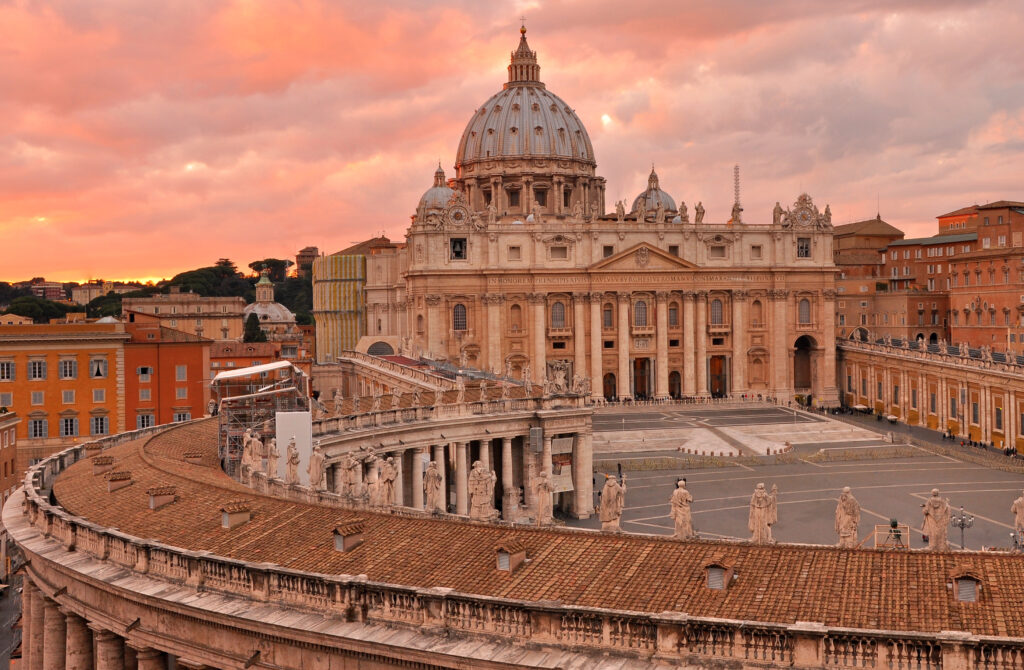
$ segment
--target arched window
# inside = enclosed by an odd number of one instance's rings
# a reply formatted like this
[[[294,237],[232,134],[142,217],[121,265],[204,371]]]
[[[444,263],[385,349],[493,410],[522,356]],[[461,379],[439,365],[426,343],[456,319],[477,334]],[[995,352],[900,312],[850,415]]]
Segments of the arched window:
[[[634,322],[636,326],[647,326],[647,306],[646,302],[641,300],[636,302],[634,308]]]
[[[417,315],[416,325],[417,333],[424,333],[424,318],[422,314]]]
[[[750,315],[751,327],[763,327],[764,323],[763,318],[763,306],[760,300],[756,300],[751,304]]]
[[[466,307],[460,303],[453,306],[452,319],[452,326],[454,331],[467,331],[467,314]]]
[[[799,324],[807,325],[811,323],[811,311],[810,300],[806,299],[801,299],[798,305],[798,314]],[[886,313],[886,320],[888,316]]]
[[[679,326],[678,304],[674,302],[669,305],[668,312],[668,316],[669,326]]]
[[[377,333],[381,333],[382,331],[382,321],[381,319],[377,319]]]
[[[613,328],[614,322],[614,317],[613,308],[611,304],[605,304],[603,308],[603,329],[609,329]]]
[[[723,306],[722,301],[718,299],[713,299],[710,305],[710,323],[713,325],[723,325]]]
[[[559,301],[552,304],[551,311],[551,327],[557,329],[566,328],[566,315],[564,303]]]
[[[521,306],[517,304],[513,304],[510,308],[510,323],[511,329],[513,332],[522,330],[522,310]]]

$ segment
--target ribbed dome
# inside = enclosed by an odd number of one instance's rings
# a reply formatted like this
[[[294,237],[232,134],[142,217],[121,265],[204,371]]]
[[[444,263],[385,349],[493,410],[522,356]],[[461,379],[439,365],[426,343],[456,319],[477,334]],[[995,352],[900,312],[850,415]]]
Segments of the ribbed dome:
[[[291,323],[295,323],[295,315],[285,307],[279,303],[274,302],[268,303],[261,303],[258,302],[247,305],[243,310],[243,316],[247,319],[250,313],[255,313],[260,322],[281,323],[286,322]]]
[[[424,193],[419,202],[419,209],[443,209],[454,194],[454,190],[448,187],[444,171],[439,164],[435,173],[433,186]]]
[[[527,46],[524,29],[518,50],[512,54],[508,83],[477,110],[464,131],[456,157],[456,165],[498,158],[522,157],[572,159],[596,165],[591,141],[583,124],[577,115],[561,98],[547,90],[539,80],[539,66],[536,61],[536,54]]]
[[[648,181],[648,189],[637,196],[634,200],[632,205],[631,212],[636,212],[642,199],[646,199],[645,206],[645,212],[651,212],[657,209],[659,202],[661,203],[666,211],[676,211],[677,207],[673,198],[659,187],[659,182],[657,174],[653,168]]]

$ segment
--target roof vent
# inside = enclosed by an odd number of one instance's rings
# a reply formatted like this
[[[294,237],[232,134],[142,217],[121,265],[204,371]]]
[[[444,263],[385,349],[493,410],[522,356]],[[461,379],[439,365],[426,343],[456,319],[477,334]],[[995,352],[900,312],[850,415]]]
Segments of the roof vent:
[[[526,548],[522,541],[514,538],[508,538],[501,541],[494,547],[496,554],[496,566],[499,571],[514,572],[526,559]]]
[[[248,501],[231,501],[221,507],[222,528],[229,529],[233,529],[246,523],[251,520],[251,510]]]
[[[334,542],[335,550],[341,552],[350,552],[362,544],[364,537],[364,519],[358,518],[340,524],[334,528]]]
[[[106,475],[108,486],[108,492],[112,492],[133,484],[130,471],[120,471],[118,472],[111,472]]]
[[[113,469],[114,459],[112,456],[97,456],[92,459],[93,469],[93,474],[96,475],[103,474]]]
[[[177,498],[175,486],[161,486],[157,487],[151,487],[146,490],[149,497],[149,509],[156,510],[164,506],[175,502]]]
[[[198,465],[202,464],[203,454],[201,451],[186,451],[183,455],[185,462]]]

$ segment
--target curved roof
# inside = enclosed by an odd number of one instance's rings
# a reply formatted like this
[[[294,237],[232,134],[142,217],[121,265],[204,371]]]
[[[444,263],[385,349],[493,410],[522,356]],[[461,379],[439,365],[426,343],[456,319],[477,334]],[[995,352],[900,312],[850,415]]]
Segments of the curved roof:
[[[650,212],[657,209],[660,203],[666,211],[677,211],[677,207],[673,198],[666,192],[660,189],[658,177],[653,167],[648,182],[648,188],[635,197],[632,205],[631,212],[636,212],[641,201],[645,199],[645,212]]]
[[[251,313],[255,313],[261,322],[295,322],[295,314],[279,303],[275,302],[255,302],[246,306],[243,310],[243,315],[246,319]]]
[[[445,174],[441,166],[439,165],[435,172],[433,186],[424,193],[419,202],[419,209],[441,209],[445,208],[452,197],[456,192],[447,186]]]

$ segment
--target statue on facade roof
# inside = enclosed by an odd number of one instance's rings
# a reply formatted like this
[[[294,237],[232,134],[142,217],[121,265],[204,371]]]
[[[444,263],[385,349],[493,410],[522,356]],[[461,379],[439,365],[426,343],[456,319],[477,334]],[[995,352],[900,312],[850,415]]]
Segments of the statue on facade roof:
[[[680,201],[678,211],[679,218],[681,223],[689,223],[689,217],[687,207],[684,201]]]
[[[695,207],[695,224],[703,223],[703,221],[705,214],[705,209],[700,200]]]
[[[487,400],[487,382],[485,378],[481,378],[479,381],[479,401],[483,402]]]
[[[832,221],[832,216],[829,203],[826,206],[822,216],[822,221],[824,224],[831,225]]]
[[[772,527],[777,521],[777,489],[774,485],[771,494],[766,489],[764,483],[758,483],[749,503],[748,528],[752,533],[751,541],[758,544],[765,544],[774,542],[772,535]]]
[[[583,211],[582,204],[578,201],[572,206],[571,217],[573,221],[582,222],[583,218]]]
[[[686,488],[686,483],[684,479],[680,479],[677,483],[677,487],[673,492],[670,501],[670,516],[674,522],[675,527],[674,538],[679,539],[687,539],[694,536],[691,507],[693,497]]]
[[[552,497],[554,490],[549,473],[545,470],[541,470],[536,479],[534,486],[534,496],[536,500],[536,515],[535,522],[537,526],[548,525],[552,522],[553,516],[553,499]]]
[[[951,508],[948,500],[939,497],[939,489],[935,488],[931,492],[931,496],[923,505],[923,523],[922,532],[927,538],[929,551],[948,551],[948,529],[950,525]]]
[[[395,495],[398,470],[394,457],[389,456],[381,465],[378,504],[383,507],[389,507],[395,504]]]
[[[636,208],[636,219],[637,223],[644,223],[646,219],[646,194],[638,200]]]
[[[784,211],[779,202],[778,200],[773,210],[773,225],[779,225],[781,224]]]
[[[319,442],[315,443],[311,452],[307,469],[307,473],[309,477],[310,488],[315,491],[324,490],[325,468],[325,456]]]
[[[625,218],[625,202],[622,200],[617,201],[615,206],[616,210],[616,218],[617,222],[622,223]]]
[[[606,480],[601,495],[599,515],[602,523],[602,530],[609,531],[621,531],[620,522],[624,506],[624,497],[626,492],[625,479],[624,475],[621,485],[617,478],[606,474]]]
[[[742,223],[741,214],[743,210],[739,202],[735,202],[732,208],[731,217],[730,222],[735,224]]]
[[[470,497],[470,517],[479,520],[490,520],[497,514],[493,506],[494,489],[496,480],[496,474],[484,467],[482,461],[474,461],[469,477],[468,485]]]
[[[343,395],[340,387],[334,390],[332,402],[333,407],[332,408],[334,416],[340,416],[342,412]]]
[[[296,485],[299,483],[298,468],[300,462],[300,458],[296,442],[295,436],[292,436],[289,441],[286,452],[286,474],[285,483],[288,485]]]
[[[524,366],[522,372],[522,377],[527,397],[532,396],[532,386],[533,384],[531,376],[531,368],[528,362]]]
[[[345,455],[342,466],[343,477],[338,493],[352,497],[357,497],[361,495],[362,464],[351,451]]]
[[[445,512],[443,485],[443,476],[437,462],[432,460],[428,464],[423,479],[423,483],[426,500],[426,510],[429,512]]]
[[[462,375],[457,375],[456,380],[456,395],[455,404],[463,404],[465,401],[465,383],[464,379]]]
[[[657,223],[665,223],[665,209],[664,205],[659,198],[655,211],[654,222]]]
[[[505,361],[505,371],[504,376],[509,379],[513,378],[513,365],[511,359]]]
[[[496,224],[497,220],[497,211],[496,207],[492,201],[488,203],[486,208],[487,220],[487,225],[492,226]]]
[[[278,471],[280,455],[277,445],[276,438],[271,438],[268,443],[267,448],[267,453],[266,474],[268,479],[278,478]]]
[[[540,207],[537,203],[533,203],[531,210],[531,214],[534,222],[539,223],[543,223],[543,219],[542,212]]]
[[[850,487],[843,487],[835,512],[835,530],[838,536],[838,547],[855,548],[858,543],[858,532],[860,517],[860,507],[858,502],[851,492]]]

